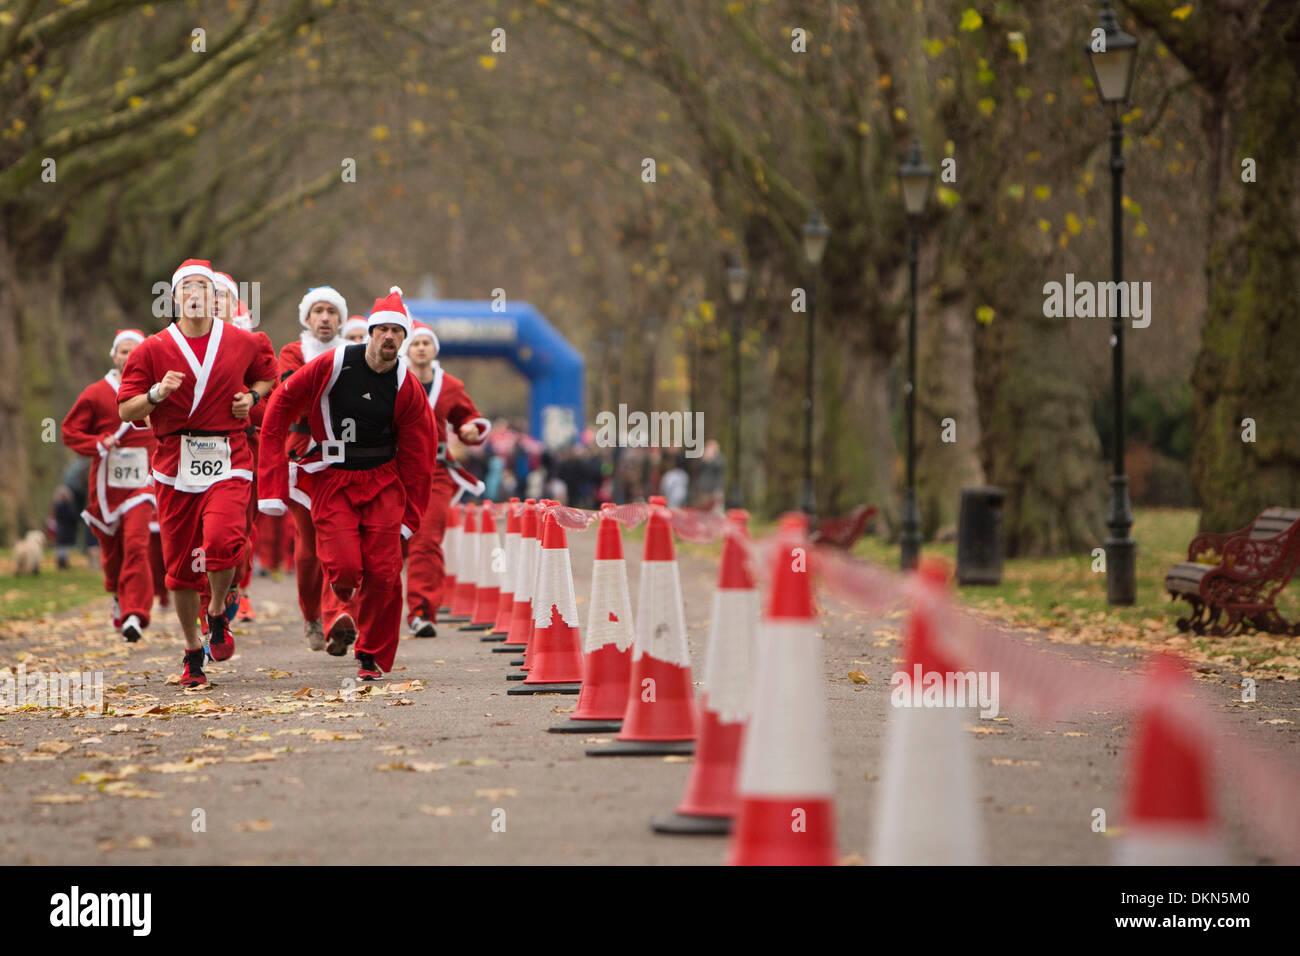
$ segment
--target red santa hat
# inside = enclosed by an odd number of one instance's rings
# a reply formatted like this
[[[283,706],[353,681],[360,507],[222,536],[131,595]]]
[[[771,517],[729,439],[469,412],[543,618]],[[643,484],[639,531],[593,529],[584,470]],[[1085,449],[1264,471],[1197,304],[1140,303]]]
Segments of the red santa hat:
[[[404,331],[407,339],[411,338],[412,330],[411,320],[402,300],[402,290],[396,286],[392,286],[388,295],[375,301],[368,319],[367,330],[382,324],[392,324],[400,326]]]
[[[114,356],[117,348],[122,342],[127,341],[143,342],[145,337],[143,333],[137,329],[122,329],[117,331],[110,350],[110,357]]]
[[[368,335],[368,328],[366,316],[355,315],[348,318],[340,331],[340,335],[345,338],[350,333],[354,331],[360,331]]]
[[[231,276],[223,272],[214,270],[214,277],[216,286],[225,288],[231,296],[237,299],[239,295],[237,285]]]
[[[187,259],[174,271],[172,279],[172,291],[175,292],[185,278],[195,276],[202,277],[215,284],[216,280],[209,260]]]
[[[298,309],[300,326],[308,329],[307,316],[312,306],[318,302],[326,302],[335,306],[338,311],[340,318],[348,314],[346,300],[337,290],[328,286],[310,288],[300,301]]]
[[[408,337],[402,345],[402,354],[404,355],[409,351],[409,347],[417,338],[424,337],[433,342],[435,358],[440,350],[440,343],[432,327],[422,322],[415,321]]]

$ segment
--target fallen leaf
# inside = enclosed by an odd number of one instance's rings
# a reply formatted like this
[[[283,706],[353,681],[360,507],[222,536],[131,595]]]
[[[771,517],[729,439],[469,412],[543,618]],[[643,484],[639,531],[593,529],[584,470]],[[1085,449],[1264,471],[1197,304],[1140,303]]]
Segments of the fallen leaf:
[[[74,748],[73,744],[58,740],[44,741],[40,743],[34,748],[36,752],[50,754],[62,754]]]
[[[250,820],[241,822],[235,825],[236,830],[242,832],[263,832],[271,830],[273,826],[271,820],[260,819],[258,820]]]
[[[96,796],[89,794],[49,794],[33,798],[33,803],[40,804],[64,804],[88,802],[98,799]]]
[[[866,684],[870,682],[869,676],[863,671],[861,669],[850,671],[847,676],[854,684]]]

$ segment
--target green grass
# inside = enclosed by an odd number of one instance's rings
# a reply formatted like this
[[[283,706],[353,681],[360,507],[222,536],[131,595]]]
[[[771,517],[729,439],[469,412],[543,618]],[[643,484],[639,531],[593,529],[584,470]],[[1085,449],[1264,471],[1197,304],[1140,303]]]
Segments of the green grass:
[[[4,549],[0,554],[0,633],[5,622],[32,619],[47,616],[77,607],[104,595],[102,574],[97,562],[88,567],[86,557],[78,550],[70,555],[70,568],[59,572],[52,554],[46,553],[39,576],[15,576],[11,549]]]

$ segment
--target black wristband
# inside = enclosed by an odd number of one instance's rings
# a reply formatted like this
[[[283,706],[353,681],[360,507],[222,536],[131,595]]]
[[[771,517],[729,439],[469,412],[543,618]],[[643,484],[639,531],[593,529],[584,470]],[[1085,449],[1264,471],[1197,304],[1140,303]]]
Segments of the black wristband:
[[[249,390],[253,397],[253,407],[261,400],[261,395],[254,388]]]

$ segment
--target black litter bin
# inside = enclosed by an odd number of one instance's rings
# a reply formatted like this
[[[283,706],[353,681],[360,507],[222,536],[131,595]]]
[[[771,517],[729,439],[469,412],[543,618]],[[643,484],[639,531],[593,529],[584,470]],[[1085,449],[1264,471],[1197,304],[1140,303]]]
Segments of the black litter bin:
[[[1002,512],[1005,493],[1002,488],[987,486],[962,488],[959,520],[957,558],[957,578],[959,584],[997,585],[1001,582],[1003,562],[1003,531]]]

